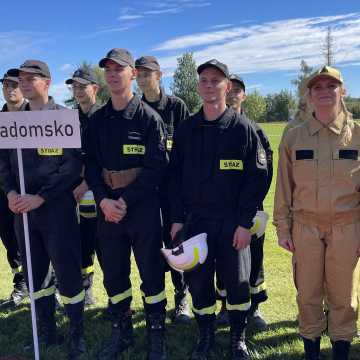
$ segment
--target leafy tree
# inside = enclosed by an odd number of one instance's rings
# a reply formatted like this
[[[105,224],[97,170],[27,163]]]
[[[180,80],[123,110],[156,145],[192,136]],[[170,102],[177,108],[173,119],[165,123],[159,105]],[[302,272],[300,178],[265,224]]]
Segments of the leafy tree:
[[[345,99],[345,101],[347,108],[353,115],[354,119],[356,119],[360,120],[360,98],[353,98],[349,96],[348,95]]]
[[[201,99],[197,91],[197,67],[192,53],[185,53],[177,59],[177,67],[174,73],[173,80],[171,87],[172,91],[174,95],[182,99],[186,104],[190,112],[193,113],[199,109],[201,105]]]
[[[296,101],[294,97],[290,91],[286,90],[281,90],[280,92],[275,94],[267,95],[265,99],[266,103],[267,114],[266,116],[268,121],[286,121],[290,118],[290,114],[296,109]]]
[[[310,76],[313,71],[313,68],[307,64],[305,60],[301,60],[299,73],[297,78],[291,81],[293,85],[295,85],[297,88],[297,95],[299,99],[301,96],[301,86],[303,82],[306,78]]]
[[[264,97],[256,90],[255,91],[247,95],[247,97],[244,103],[244,109],[246,113],[247,116],[251,119],[257,122],[267,121],[266,120],[266,102]]]

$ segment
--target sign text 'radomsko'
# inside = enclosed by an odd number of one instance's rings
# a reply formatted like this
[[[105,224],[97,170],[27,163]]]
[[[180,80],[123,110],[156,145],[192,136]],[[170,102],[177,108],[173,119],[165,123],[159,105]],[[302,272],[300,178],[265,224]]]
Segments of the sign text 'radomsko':
[[[77,148],[81,147],[80,133],[78,111],[65,109],[65,110],[32,111],[14,112],[6,112],[0,113],[0,148],[36,148],[40,147],[53,148]]]

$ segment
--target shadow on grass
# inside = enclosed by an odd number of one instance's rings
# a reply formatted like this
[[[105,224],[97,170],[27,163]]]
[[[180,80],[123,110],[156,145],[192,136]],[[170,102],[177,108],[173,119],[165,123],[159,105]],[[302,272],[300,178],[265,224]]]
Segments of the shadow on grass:
[[[254,359],[283,360],[298,360],[303,359],[302,345],[297,332],[297,321],[282,321],[269,324],[268,330],[263,332],[257,332],[250,328],[247,333],[248,343]],[[30,310],[25,306],[14,311],[0,311],[0,357],[18,354],[25,359],[33,359],[33,354],[25,354],[21,350],[32,338]],[[105,308],[92,308],[85,311],[85,336],[88,350],[85,359],[90,360],[96,359],[96,355],[111,333],[111,322],[105,315]],[[175,360],[183,360],[188,359],[197,338],[197,327],[194,319],[188,324],[173,324],[167,318],[167,333],[168,359]],[[146,358],[146,324],[144,310],[137,310],[133,317],[135,340],[134,348],[124,353],[121,360],[138,360]],[[228,359],[229,340],[229,328],[218,328],[216,336],[216,359]],[[66,360],[66,344],[48,349],[41,349],[41,360]],[[68,326],[68,322],[62,313],[57,313],[59,332],[65,334]],[[359,359],[360,345],[356,342],[352,349],[352,360]],[[325,359],[331,359],[331,349],[326,348],[322,352]],[[172,313],[168,311],[168,316]]]

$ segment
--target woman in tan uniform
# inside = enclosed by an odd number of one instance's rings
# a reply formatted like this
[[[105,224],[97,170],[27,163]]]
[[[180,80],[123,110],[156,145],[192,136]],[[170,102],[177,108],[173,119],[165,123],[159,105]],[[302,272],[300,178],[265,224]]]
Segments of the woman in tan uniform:
[[[339,71],[331,67],[325,66],[310,76],[307,83],[309,100],[314,110],[312,117],[307,121],[289,130],[282,139],[279,149],[279,161],[274,210],[274,221],[277,231],[279,245],[293,253],[294,277],[297,290],[297,299],[299,310],[299,331],[304,343],[306,360],[320,359],[320,336],[327,327],[332,344],[334,360],[348,360],[351,341],[356,333],[357,307],[357,291],[359,279],[360,215],[360,126],[354,122],[344,103],[345,92],[342,77]],[[329,309],[327,319],[322,308],[325,298]]]

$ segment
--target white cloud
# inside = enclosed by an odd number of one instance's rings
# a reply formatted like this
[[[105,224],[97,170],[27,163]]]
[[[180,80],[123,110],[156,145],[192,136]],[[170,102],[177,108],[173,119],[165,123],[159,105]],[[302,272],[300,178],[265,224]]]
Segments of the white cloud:
[[[50,41],[46,34],[39,33],[26,31],[12,31],[8,32],[0,32],[0,66],[13,67],[19,66],[21,62],[26,59],[33,58],[38,54],[41,46]]]
[[[178,0],[148,1],[136,0],[131,2],[131,6],[123,6],[120,13],[121,13],[117,20],[124,21],[128,21],[137,20],[145,17],[152,16],[159,16],[169,14],[175,14],[183,12],[188,9],[201,8],[211,6],[211,2],[202,0]],[[140,12],[139,9],[143,9]]]
[[[134,27],[134,25],[129,26],[117,27],[113,28],[101,29],[92,33],[85,35],[81,36],[80,39],[89,39],[97,37],[105,34],[119,32],[123,32],[128,30]]]
[[[234,24],[230,24],[231,23],[227,24],[220,24],[211,26],[210,29],[215,30],[226,28],[233,26],[234,26]]]
[[[175,8],[171,8],[156,10],[152,10],[144,11],[143,15],[153,15],[170,14],[175,14],[180,12],[183,10],[179,7],[173,7]]]
[[[59,69],[59,70],[64,72],[72,69],[73,67],[73,65],[68,63],[64,63],[66,64],[61,65]]]
[[[337,64],[360,62],[360,13],[355,13],[335,16],[303,18],[283,20],[248,26],[233,27],[229,29],[212,31],[183,36],[171,39],[157,45],[155,49],[159,51],[172,51],[172,56],[159,57],[159,61],[166,74],[172,73],[177,63],[176,59],[185,51],[193,51],[195,60],[199,63],[215,58],[229,65],[232,72],[247,73],[274,71],[292,71],[297,70],[302,59],[312,66],[317,66],[324,62],[324,58],[321,52],[321,47],[324,41],[327,29],[331,24],[335,45],[335,58]]]
[[[52,85],[50,88],[49,94],[53,97],[54,97],[55,101],[60,104],[64,104],[65,100],[69,99],[72,95],[68,87],[65,83],[65,79],[63,82],[60,82]]]
[[[122,15],[117,18],[120,20],[126,21],[130,20],[134,20],[138,19],[143,18],[143,15],[139,14],[135,14],[133,15]]]

